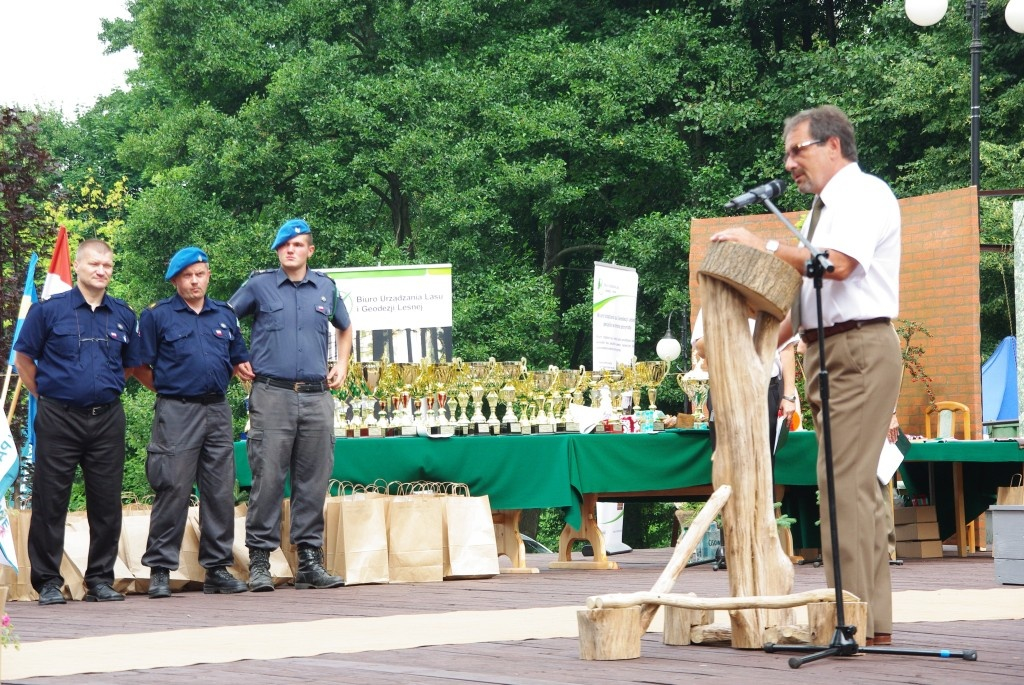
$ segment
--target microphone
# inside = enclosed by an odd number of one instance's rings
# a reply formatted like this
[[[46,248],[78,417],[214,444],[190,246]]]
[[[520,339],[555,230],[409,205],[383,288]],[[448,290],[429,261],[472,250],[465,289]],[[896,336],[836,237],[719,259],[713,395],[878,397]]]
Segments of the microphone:
[[[786,190],[787,182],[781,179],[776,179],[756,187],[742,194],[732,198],[729,202],[724,205],[724,209],[736,209],[744,207],[755,202],[767,199],[773,199],[779,196]]]

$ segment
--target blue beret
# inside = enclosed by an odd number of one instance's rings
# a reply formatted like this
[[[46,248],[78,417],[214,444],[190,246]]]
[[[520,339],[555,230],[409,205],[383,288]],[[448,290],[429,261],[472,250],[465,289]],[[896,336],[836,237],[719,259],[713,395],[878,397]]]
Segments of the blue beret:
[[[178,251],[170,260],[165,276],[165,280],[170,280],[184,269],[196,263],[209,262],[208,256],[199,247],[187,247]]]
[[[301,219],[292,219],[287,221],[279,228],[274,241],[271,246],[271,250],[277,250],[280,246],[298,235],[306,234],[310,234],[311,231],[307,223]]]

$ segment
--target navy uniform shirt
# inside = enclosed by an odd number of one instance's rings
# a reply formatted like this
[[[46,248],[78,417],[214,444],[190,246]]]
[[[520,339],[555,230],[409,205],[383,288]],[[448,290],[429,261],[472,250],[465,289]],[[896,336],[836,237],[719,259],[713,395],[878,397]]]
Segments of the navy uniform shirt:
[[[293,283],[281,268],[274,270],[254,272],[230,299],[229,304],[240,318],[252,315],[254,319],[250,344],[252,366],[254,374],[292,381],[321,381],[326,378],[329,334],[328,324],[345,331],[351,324],[350,317],[333,280],[320,272],[308,268],[304,279]]]
[[[184,397],[225,393],[235,365],[250,360],[234,313],[226,303],[206,297],[201,312],[197,313],[176,293],[143,311],[140,317],[138,359],[140,364],[152,366],[156,393]]]
[[[86,301],[77,287],[31,306],[14,349],[34,359],[37,365],[36,382],[38,395],[76,406],[88,407],[117,401],[125,386],[125,369],[137,366],[136,316],[126,302],[105,294],[101,303],[94,311]]]

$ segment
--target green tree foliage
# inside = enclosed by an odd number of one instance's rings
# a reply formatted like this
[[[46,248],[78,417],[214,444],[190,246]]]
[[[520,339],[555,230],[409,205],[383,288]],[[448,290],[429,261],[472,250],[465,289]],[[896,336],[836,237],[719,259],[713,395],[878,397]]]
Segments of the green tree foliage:
[[[40,115],[7,107],[0,108],[0,353],[7,359],[23,293],[27,266],[32,252],[40,252],[45,243],[47,225],[45,207],[46,202],[56,190],[54,171],[55,163],[40,134]]]
[[[127,296],[137,308],[169,292],[161,277],[168,257],[185,244],[201,244],[213,258],[212,295],[227,298],[250,270],[276,264],[268,248],[274,228],[291,215],[305,217],[315,230],[318,266],[451,262],[453,266],[455,353],[465,358],[527,356],[532,366],[589,364],[591,264],[598,259],[635,267],[640,273],[636,354],[651,359],[669,313],[688,310],[689,219],[723,214],[722,203],[744,188],[781,175],[779,130],[786,115],[828,101],[846,109],[857,126],[861,165],[907,196],[963,187],[969,180],[969,24],[957,10],[926,30],[910,24],[897,0],[729,0],[626,3],[609,0],[401,0],[393,2],[322,0],[135,0],[131,18],[104,25],[111,50],[132,48],[141,55],[128,92],[111,94],[54,139],[70,187],[84,187],[88,168],[102,188],[124,177],[134,199],[114,240]],[[982,184],[985,189],[1024,186],[1024,150],[1019,129],[1024,117],[1024,42],[1003,23],[1001,2],[984,18]],[[1000,255],[986,255],[983,265],[983,345],[986,349],[1009,330],[1003,312],[1012,311],[1011,264]],[[982,242],[1009,243],[1007,199],[982,201]],[[806,208],[808,200],[792,188],[777,201],[783,210]],[[662,389],[672,409],[671,378]]]

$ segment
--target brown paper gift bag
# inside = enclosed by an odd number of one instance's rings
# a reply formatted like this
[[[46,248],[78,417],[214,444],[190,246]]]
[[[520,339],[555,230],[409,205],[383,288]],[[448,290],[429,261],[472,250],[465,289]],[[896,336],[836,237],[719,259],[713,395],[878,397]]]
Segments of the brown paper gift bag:
[[[323,545],[324,567],[329,573],[337,574],[340,563],[338,559],[338,527],[340,523],[340,513],[339,509],[342,496],[354,486],[350,483],[338,481],[332,479],[329,484],[324,506],[324,540]]]
[[[31,522],[31,510],[8,509],[8,516],[18,564],[17,570],[5,565],[0,565],[0,585],[8,586],[8,601],[34,601],[38,599],[38,594],[31,585],[31,567],[27,547],[28,534]]]
[[[179,569],[188,580],[187,589],[200,589],[205,580],[206,571],[199,562],[200,538],[201,534],[199,505],[194,505],[189,507],[185,529],[180,550]]]
[[[997,488],[997,494],[996,505],[1024,505],[1024,484],[1022,484],[1022,474],[1018,473],[1012,476],[1010,486],[1001,486]]]
[[[61,565],[61,571],[71,598],[77,600],[83,600],[87,590],[84,576],[88,567],[88,557],[90,538],[90,530],[85,510],[68,513],[66,524],[64,554]],[[117,591],[123,593],[129,592],[133,588],[135,579],[134,575],[119,555],[114,562],[114,580],[112,587]]]
[[[235,507],[234,538],[232,549],[234,563],[230,568],[234,571],[234,575],[244,581],[248,580],[249,564],[249,557],[245,539],[245,524],[247,509],[247,505],[243,503]],[[270,573],[272,581],[275,586],[280,586],[291,582],[294,576],[284,553],[279,547],[270,553]]]
[[[435,582],[443,580],[444,563],[442,521],[443,517],[443,498],[435,492],[428,490],[388,497],[387,515],[389,574],[391,583],[421,582]]]
[[[297,546],[291,540],[290,499],[286,498],[282,500],[281,515],[281,528],[280,532],[281,544],[280,550],[288,563],[293,578],[298,569],[298,565]]]
[[[339,497],[332,505],[332,510],[336,516],[335,560],[337,573],[344,578],[347,585],[391,582],[389,551],[388,516],[389,499],[383,494],[364,490],[358,490],[350,494]]]
[[[500,573],[495,533],[488,495],[476,497],[470,496],[468,487],[463,484],[450,489],[443,499],[444,569],[444,578],[477,578],[494,576]]]
[[[149,588],[150,568],[142,564],[142,557],[147,549],[150,521],[151,505],[143,504],[131,504],[123,507],[122,525],[118,548],[118,555],[134,577],[134,582],[126,592],[147,593]],[[172,591],[184,589],[189,582],[189,578],[180,567],[169,572],[169,584]]]

